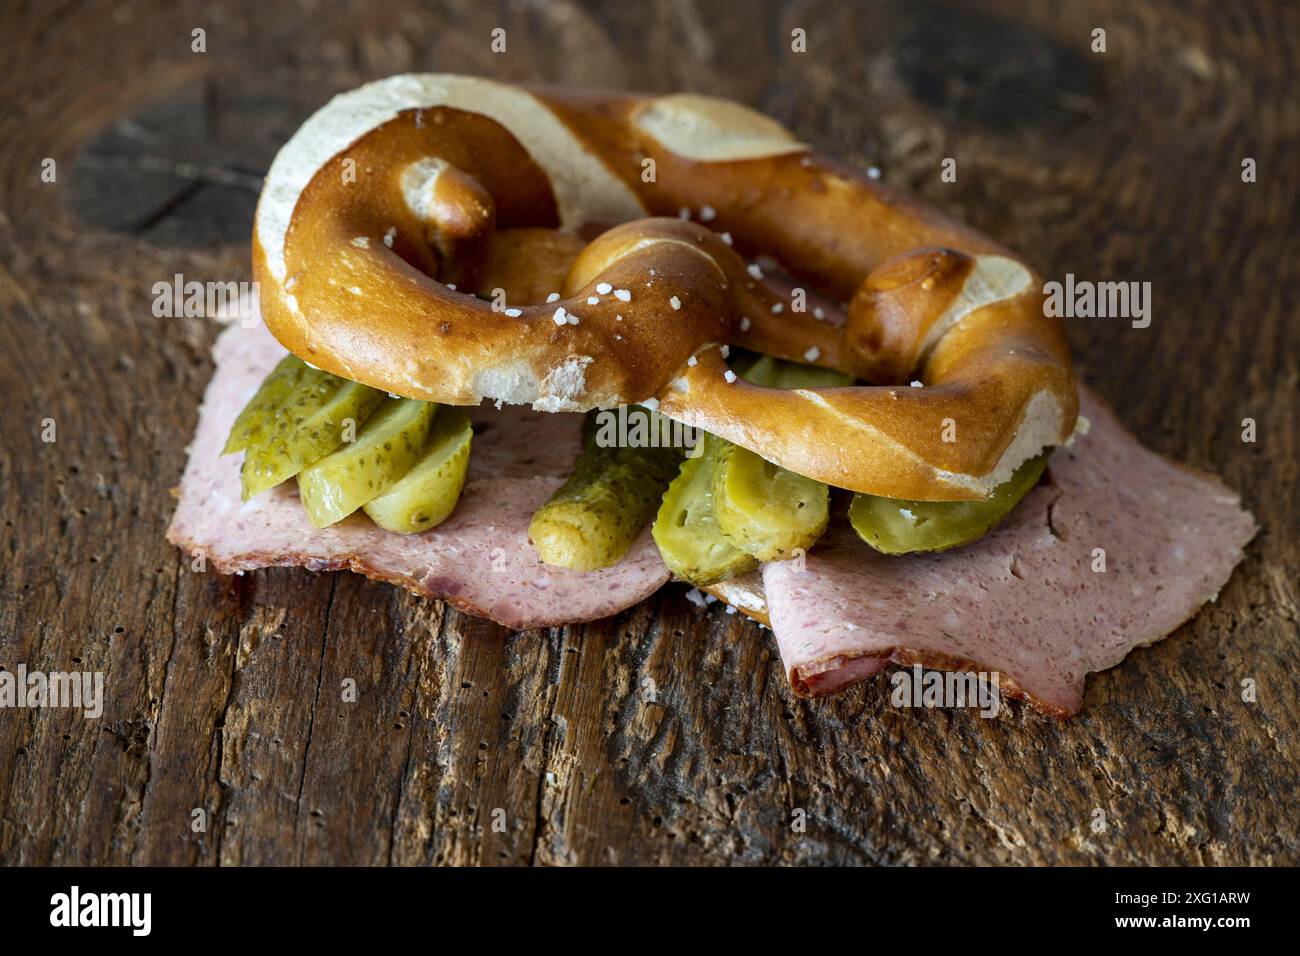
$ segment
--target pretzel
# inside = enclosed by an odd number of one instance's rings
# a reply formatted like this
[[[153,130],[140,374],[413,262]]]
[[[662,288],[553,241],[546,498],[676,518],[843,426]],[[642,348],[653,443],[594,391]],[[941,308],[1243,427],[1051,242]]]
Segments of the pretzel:
[[[254,267],[267,326],[287,348],[320,368],[394,393],[448,404],[527,403],[546,411],[579,411],[656,400],[662,413],[747,447],[779,465],[839,487],[893,497],[948,500],[984,498],[1024,460],[1071,436],[1079,405],[1066,340],[1058,321],[1043,315],[1041,282],[1028,267],[990,240],[811,151],[773,120],[732,102],[688,94],[659,96],[530,89],[448,74],[391,77],[337,97],[309,119],[275,159],[259,204],[254,234]],[[840,370],[875,385],[780,391],[747,384],[726,368],[727,344]],[[787,284],[741,254],[767,256],[832,299],[799,312]]]

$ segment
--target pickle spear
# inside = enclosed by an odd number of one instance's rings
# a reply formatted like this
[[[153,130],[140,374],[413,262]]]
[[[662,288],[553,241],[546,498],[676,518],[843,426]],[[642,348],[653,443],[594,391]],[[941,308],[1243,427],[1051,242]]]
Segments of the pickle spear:
[[[984,536],[1003,519],[1025,494],[1036,485],[1046,464],[1047,454],[1042,454],[1026,461],[1017,468],[1010,479],[997,487],[989,499],[970,501],[921,501],[890,498],[859,493],[854,495],[849,512],[850,522],[861,539],[877,551],[893,555],[909,553],[942,551],[968,544]]]
[[[783,560],[791,557],[795,549],[810,549],[826,529],[829,515],[829,486],[769,462],[753,452],[728,442],[721,444],[712,476],[713,510],[720,532],[732,544],[761,561]]]
[[[768,355],[762,355],[759,359],[739,373],[741,377],[756,385],[774,388],[809,388],[840,387],[852,385],[854,381],[852,376],[835,370],[778,359]]]
[[[305,467],[333,451],[343,443],[345,423],[350,420],[359,428],[383,398],[383,393],[375,389],[307,368],[308,374],[302,377],[277,406],[263,409],[241,427],[239,437],[232,430],[232,441],[248,439],[241,471],[242,497],[247,500],[292,477]],[[261,391],[253,400],[257,404]]]
[[[731,544],[762,561],[787,559],[797,549],[809,549],[827,528],[829,510],[829,486],[769,462],[753,452],[728,442],[716,440],[717,459],[712,478],[713,510],[719,530]],[[741,376],[757,385],[775,388],[810,388],[852,385],[852,376],[833,370],[776,359],[765,354],[746,367]]]
[[[651,531],[665,563],[676,576],[697,585],[707,585],[749,570],[757,565],[757,560],[729,542],[719,529],[714,513],[712,488],[714,472],[722,440],[706,433],[702,438],[703,448],[698,456],[685,459],[665,494]]]
[[[602,446],[597,440],[595,412],[584,423],[584,446],[568,479],[533,516],[528,533],[543,563],[575,570],[590,571],[614,565],[621,559],[646,524],[651,520],[684,455],[681,448],[653,447]],[[642,417],[642,434],[657,435],[660,419],[648,410],[633,405],[627,409],[630,434],[637,425],[633,417]]]
[[[329,381],[333,376],[313,369],[296,356],[290,354],[280,361],[270,374],[263,380],[254,396],[241,411],[233,424],[222,454],[229,454],[245,449],[258,442],[274,419],[273,413],[284,404],[290,395],[310,382],[323,383],[331,393],[337,384]]]
[[[462,408],[442,407],[437,412],[424,452],[407,473],[384,492],[364,505],[364,510],[377,525],[389,531],[406,534],[427,530],[443,522],[455,508],[465,481],[470,454],[472,431],[468,412]]]
[[[438,405],[415,399],[385,399],[352,442],[299,471],[297,475],[300,497],[311,521],[317,527],[325,527],[342,519],[387,490],[411,469],[423,450]]]

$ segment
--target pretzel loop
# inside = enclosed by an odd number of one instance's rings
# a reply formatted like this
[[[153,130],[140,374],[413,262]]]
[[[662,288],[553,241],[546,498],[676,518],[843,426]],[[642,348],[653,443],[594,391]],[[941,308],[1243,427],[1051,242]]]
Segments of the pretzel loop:
[[[1069,437],[1078,412],[1064,332],[1041,309],[1041,283],[1027,267],[988,240],[811,153],[772,121],[733,104],[701,98],[542,93],[464,77],[394,77],[338,98],[314,116],[276,158],[258,214],[254,256],[268,326],[287,347],[322,368],[389,391],[458,405],[493,399],[566,412],[657,398],[662,412],[747,447],[794,471],[851,490],[909,498],[958,499],[985,496],[1027,458]],[[786,391],[753,387],[727,372],[722,346],[729,343],[850,373],[875,385]],[[741,255],[772,254],[797,280]],[[685,206],[708,225],[663,216]],[[790,290],[802,280],[826,291],[830,298]]]

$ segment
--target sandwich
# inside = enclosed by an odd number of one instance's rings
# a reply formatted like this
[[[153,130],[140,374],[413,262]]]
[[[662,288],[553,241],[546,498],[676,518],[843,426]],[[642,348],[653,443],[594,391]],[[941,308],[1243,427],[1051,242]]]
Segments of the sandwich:
[[[1075,375],[1061,322],[1043,309],[1043,284],[1026,264],[991,240],[811,150],[773,120],[732,102],[687,94],[660,96],[523,88],[470,77],[408,74],[339,95],[305,123],[273,161],[257,210],[253,240],[254,295],[240,306],[251,317],[222,331],[168,539],[222,574],[278,565],[361,572],[519,630],[608,618],[676,580],[701,604],[718,599],[771,629],[795,694],[836,693],[894,664],[998,673],[1002,692],[1058,717],[1080,711],[1085,676],[1168,634],[1223,588],[1256,527],[1222,483],[1145,450]]]

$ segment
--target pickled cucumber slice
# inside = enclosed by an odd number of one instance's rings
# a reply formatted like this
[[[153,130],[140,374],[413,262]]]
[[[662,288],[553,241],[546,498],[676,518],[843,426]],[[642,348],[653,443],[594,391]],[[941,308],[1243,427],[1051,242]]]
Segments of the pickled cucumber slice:
[[[918,501],[859,494],[854,495],[849,512],[850,523],[863,541],[878,551],[890,555],[946,550],[968,544],[984,536],[1004,518],[1026,493],[1036,485],[1046,464],[1047,454],[1042,454],[1021,464],[1009,480],[998,486],[990,498],[976,501]]]
[[[297,475],[300,497],[311,521],[317,527],[325,527],[342,519],[387,490],[409,471],[423,451],[438,405],[417,400],[389,398],[384,400],[358,433],[356,440],[299,471]]]
[[[741,377],[754,384],[775,389],[840,387],[852,385],[854,381],[852,376],[835,370],[778,359],[768,355],[763,355],[739,373]]]
[[[242,496],[247,500],[292,477],[302,469],[338,448],[346,437],[345,426],[350,421],[358,431],[383,398],[383,392],[323,372],[304,376],[279,406],[262,412],[250,420],[242,431],[253,439],[246,449],[241,471]]]
[[[712,477],[713,509],[719,530],[730,543],[761,561],[783,560],[792,556],[796,549],[808,550],[826,530],[829,516],[829,486],[771,463],[749,450],[725,441],[720,447]]]
[[[665,563],[676,576],[697,585],[706,585],[748,571],[757,565],[757,559],[731,544],[722,534],[714,515],[712,487],[714,471],[720,449],[720,439],[707,434],[702,437],[703,447],[699,456],[684,459],[677,476],[669,486],[652,527],[652,533]]]
[[[273,412],[284,404],[291,394],[309,382],[325,383],[331,393],[338,383],[329,381],[335,377],[312,368],[294,355],[287,355],[263,381],[253,397],[236,418],[222,452],[223,455],[243,450],[258,442],[273,419]]]
[[[420,532],[438,525],[448,517],[456,506],[466,478],[473,432],[468,412],[460,408],[442,407],[437,412],[424,452],[407,473],[384,492],[364,505],[364,510],[376,524],[387,530],[404,534]]]
[[[713,505],[718,527],[729,542],[762,561],[788,559],[795,549],[809,549],[827,528],[829,509],[829,486],[769,462],[749,450],[718,439],[718,461],[713,474]],[[746,364],[740,376],[755,384],[775,388],[810,388],[850,386],[854,379],[845,373],[761,355]]]
[[[623,556],[641,531],[654,516],[664,493],[677,471],[683,456],[683,449],[667,447],[603,447],[596,441],[596,412],[587,417],[583,448],[568,479],[534,515],[529,528],[530,537],[543,563],[576,570],[589,571],[615,565]],[[658,435],[659,420],[651,411],[634,405],[627,410],[630,435],[635,427],[634,416],[640,416],[643,435]]]

